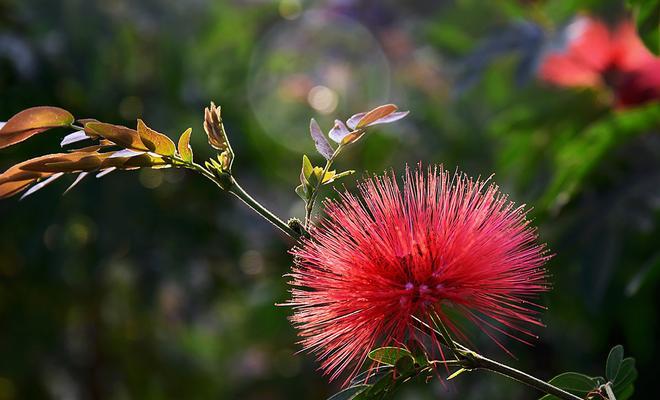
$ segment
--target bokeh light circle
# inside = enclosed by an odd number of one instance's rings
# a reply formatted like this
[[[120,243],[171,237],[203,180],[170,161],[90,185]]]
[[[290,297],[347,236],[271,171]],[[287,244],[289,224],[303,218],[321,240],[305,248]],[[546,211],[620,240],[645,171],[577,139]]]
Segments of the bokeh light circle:
[[[255,117],[265,132],[283,145],[295,151],[307,151],[314,146],[308,138],[309,117],[316,118],[326,133],[331,127],[335,117],[347,118],[352,114],[388,101],[391,79],[389,63],[380,45],[371,33],[357,21],[329,11],[311,10],[301,13],[297,19],[280,21],[263,35],[252,56],[248,84],[248,96]]]

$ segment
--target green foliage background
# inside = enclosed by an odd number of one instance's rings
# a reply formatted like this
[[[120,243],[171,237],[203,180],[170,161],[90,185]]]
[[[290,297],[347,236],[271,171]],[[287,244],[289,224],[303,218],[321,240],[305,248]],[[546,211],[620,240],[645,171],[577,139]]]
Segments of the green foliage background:
[[[542,236],[556,255],[549,265],[555,289],[542,300],[548,308],[534,348],[508,340],[506,344],[520,360],[510,360],[476,331],[473,335],[480,351],[548,379],[567,369],[602,376],[605,356],[612,345],[622,343],[641,371],[635,397],[646,398],[655,393],[660,273],[660,103],[615,113],[603,91],[556,89],[534,81],[516,84],[516,55],[497,58],[473,87],[458,96],[453,91],[461,61],[487,36],[496,35],[514,21],[529,20],[551,30],[579,11],[590,10],[611,19],[625,13],[624,5],[614,2],[531,1],[392,1],[334,2],[115,0],[0,0],[0,120],[33,105],[58,105],[77,115],[132,126],[137,116],[173,138],[192,125],[196,159],[211,155],[201,128],[203,107],[212,99],[223,106],[223,115],[237,158],[233,168],[245,187],[281,216],[302,216],[302,204],[292,189],[297,185],[301,146],[313,155],[313,144],[305,127],[313,116],[329,129],[333,114],[340,118],[389,100],[412,112],[405,122],[371,132],[339,162],[338,168],[377,172],[423,161],[494,178],[516,202],[529,204]],[[298,353],[295,332],[287,320],[290,310],[273,305],[287,299],[288,242],[278,231],[198,176],[178,171],[111,174],[99,181],[89,180],[62,198],[63,184],[55,184],[24,201],[4,200],[0,206],[0,398],[126,399],[232,398],[257,399],[323,398],[339,389],[321,376],[312,357]],[[359,72],[348,76],[363,98],[340,98],[336,112],[323,116],[304,102],[282,100],[274,111],[297,116],[280,139],[256,115],[259,111],[249,93],[258,69],[286,66],[275,47],[268,65],[254,65],[255,55],[278,26],[296,23],[296,4],[309,9],[340,12],[369,31],[386,56],[388,77]],[[449,386],[438,383],[407,385],[397,399],[532,399],[537,393],[492,375],[464,373]],[[0,152],[2,169],[28,157],[53,151],[66,131],[56,131]]]

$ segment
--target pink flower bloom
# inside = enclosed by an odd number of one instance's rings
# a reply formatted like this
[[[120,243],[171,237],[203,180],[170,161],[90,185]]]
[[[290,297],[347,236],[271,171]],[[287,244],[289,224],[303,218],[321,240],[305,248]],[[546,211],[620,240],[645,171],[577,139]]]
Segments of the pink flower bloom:
[[[633,23],[629,21],[623,21],[615,29],[610,29],[604,22],[588,17],[580,17],[567,28],[569,44],[563,51],[549,53],[543,61],[539,70],[540,78],[560,86],[575,87],[585,87],[608,86],[614,91],[616,106],[627,107],[660,98],[660,58],[655,57],[644,45],[638,36]]]
[[[492,334],[494,330],[515,337],[534,336],[524,325],[541,325],[537,318],[539,307],[532,302],[539,293],[547,290],[546,273],[542,267],[548,258],[544,245],[538,244],[536,231],[529,226],[523,206],[517,207],[488,180],[473,180],[462,174],[451,174],[439,168],[406,173],[402,189],[393,175],[371,178],[360,184],[360,197],[344,192],[339,201],[326,203],[327,217],[300,246],[292,250],[295,262],[292,274],[292,299],[287,303],[295,308],[291,320],[299,330],[302,347],[317,356],[325,373],[333,379],[347,371],[349,380],[356,374],[369,351],[377,347],[414,345],[416,318],[431,324],[431,315],[436,313],[457,338],[466,338],[445,310],[452,308],[480,327],[501,346]],[[436,337],[433,348],[424,348],[430,353],[439,351],[439,343]]]

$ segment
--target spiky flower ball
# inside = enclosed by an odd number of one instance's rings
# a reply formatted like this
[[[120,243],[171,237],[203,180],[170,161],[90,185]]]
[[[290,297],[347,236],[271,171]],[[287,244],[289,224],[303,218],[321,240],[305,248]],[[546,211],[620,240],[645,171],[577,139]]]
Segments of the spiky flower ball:
[[[537,234],[526,219],[524,206],[517,207],[488,180],[473,180],[462,174],[452,174],[437,166],[424,171],[407,171],[402,188],[393,175],[371,178],[360,184],[360,197],[345,192],[337,202],[326,202],[326,218],[299,247],[293,249],[295,264],[292,273],[292,299],[287,303],[295,309],[291,320],[298,329],[304,349],[316,355],[324,372],[334,379],[346,371],[349,379],[357,372],[369,351],[377,347],[410,345],[421,322],[431,322],[431,318],[439,318],[455,336],[464,337],[456,322],[447,313],[448,307],[461,313],[495,340],[493,331],[503,332],[522,340],[529,332],[525,325],[540,325],[537,316],[540,308],[533,303],[535,296],[547,289],[546,273],[542,266],[549,257],[543,245],[537,243]]]

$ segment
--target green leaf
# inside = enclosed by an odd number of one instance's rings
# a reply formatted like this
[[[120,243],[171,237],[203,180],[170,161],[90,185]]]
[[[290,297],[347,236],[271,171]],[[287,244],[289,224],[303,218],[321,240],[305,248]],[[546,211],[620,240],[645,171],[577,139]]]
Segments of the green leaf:
[[[224,150],[217,156],[221,166],[222,166],[222,172],[226,172],[230,171],[233,158],[233,154],[229,151],[228,150]]]
[[[32,136],[52,128],[70,126],[74,121],[74,117],[67,111],[61,108],[45,106],[40,106],[24,110],[11,117],[0,129],[0,149],[4,148],[23,141]]]
[[[586,375],[574,372],[567,372],[556,376],[549,381],[549,383],[565,390],[573,394],[583,397],[589,392],[597,388],[597,381],[593,378]],[[557,396],[550,395],[546,395],[541,398],[541,400],[558,400]]]
[[[407,350],[403,348],[393,347],[382,347],[371,351],[368,355],[369,358],[382,364],[394,366],[401,359],[405,357],[409,357],[414,360],[412,353]]]
[[[613,388],[615,392],[621,391],[634,382],[637,377],[637,371],[635,367],[635,359],[629,357],[622,360],[620,368],[616,377],[612,382]]]
[[[189,128],[182,133],[178,141],[178,151],[182,159],[187,162],[193,162],[193,153],[192,149],[190,145],[190,140],[192,129],[193,128]]]
[[[608,380],[613,382],[616,378],[619,371],[622,363],[624,350],[622,345],[617,345],[611,349],[606,362],[606,377]]]
[[[372,384],[376,382],[382,378],[386,375],[391,375],[394,367],[387,365],[380,365],[369,369],[355,376],[351,382],[351,384]]]
[[[350,400],[355,399],[358,395],[371,387],[372,385],[360,384],[353,386],[349,387],[331,396],[328,400]]]
[[[323,172],[323,168],[319,167],[314,167],[312,176],[315,178],[312,180],[314,185],[320,180],[322,181],[322,184],[328,184],[333,182],[336,178],[336,172],[335,170],[327,171],[323,177],[323,179],[320,178]]]
[[[306,185],[302,184],[298,186],[295,189],[296,194],[304,200],[307,201],[308,199],[308,193],[306,189]]]
[[[615,395],[617,400],[625,400],[630,399],[634,392],[634,386],[631,384],[618,391],[615,391]]]
[[[301,176],[301,182],[306,184],[309,180],[309,178],[312,174],[314,168],[313,167],[310,160],[309,159],[306,155],[303,155],[302,165]]]
[[[466,369],[462,368],[460,368],[460,369],[451,374],[447,379],[448,380],[454,379],[456,377],[462,373],[466,371]]]
[[[360,398],[371,399],[382,399],[386,397],[388,392],[390,394],[396,382],[392,374],[386,374],[373,384],[369,389],[364,392]]]
[[[415,361],[411,353],[409,356],[405,356],[401,357],[396,361],[395,365],[395,369],[399,374],[404,375],[408,375],[414,372],[415,366]]]
[[[416,351],[413,355],[416,365],[417,363],[420,367],[424,367],[429,365],[429,361],[427,355],[424,351]]]
[[[338,179],[354,174],[356,172],[353,170],[348,170],[337,174],[335,171],[330,171],[334,174],[333,175],[330,180],[327,180],[327,173],[326,176],[326,181],[324,181],[324,184],[327,184],[337,180]]]

